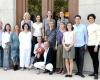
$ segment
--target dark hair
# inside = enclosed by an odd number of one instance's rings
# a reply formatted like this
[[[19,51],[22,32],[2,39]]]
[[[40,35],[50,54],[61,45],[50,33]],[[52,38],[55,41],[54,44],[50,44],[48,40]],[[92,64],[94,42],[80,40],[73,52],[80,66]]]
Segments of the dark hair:
[[[42,22],[42,16],[38,14],[38,15],[35,16],[35,20],[34,20],[36,23],[36,17],[39,16],[40,16],[40,22]]]
[[[89,17],[93,17],[95,20],[96,18],[95,14],[90,14],[87,16],[87,20],[89,20]]]
[[[73,18],[79,17],[81,20],[81,16],[79,15],[75,15],[75,17]]]
[[[8,31],[6,30],[6,26],[9,26],[10,28],[10,32],[11,30],[11,26],[8,22],[6,25],[5,23],[4,32]]]
[[[67,25],[70,24],[71,24],[72,28],[71,29],[73,32],[74,28],[72,22],[68,22],[66,26],[66,31],[68,31]]]
[[[28,23],[24,23],[22,26],[23,31],[24,30],[24,26],[27,25],[28,26],[28,30],[30,30],[30,27]]]

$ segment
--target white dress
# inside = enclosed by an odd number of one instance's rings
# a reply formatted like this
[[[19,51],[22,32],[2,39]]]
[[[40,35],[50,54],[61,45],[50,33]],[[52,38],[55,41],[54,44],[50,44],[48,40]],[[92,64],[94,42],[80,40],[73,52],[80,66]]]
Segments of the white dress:
[[[19,40],[20,44],[19,49],[20,47],[20,67],[29,67],[31,54],[31,36],[32,38],[31,32],[24,33],[26,32],[22,31],[19,35]]]

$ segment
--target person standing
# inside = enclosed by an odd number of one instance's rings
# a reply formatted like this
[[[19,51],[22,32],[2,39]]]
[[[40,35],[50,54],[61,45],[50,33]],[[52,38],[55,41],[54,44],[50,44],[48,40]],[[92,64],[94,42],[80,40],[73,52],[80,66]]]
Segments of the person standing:
[[[44,32],[43,23],[41,21],[41,17],[42,16],[38,15],[36,17],[36,21],[37,22],[33,23],[32,30],[32,37],[33,35],[32,40],[32,48],[31,52],[32,50],[31,54],[34,55],[34,51],[33,53],[34,50],[34,47],[37,42],[37,37],[38,37],[42,36],[40,37],[44,38]]]
[[[64,72],[65,64],[64,65],[63,52],[63,45],[62,44],[63,34],[65,31],[65,24],[62,22],[61,21],[59,31],[57,31],[57,36],[56,34],[57,42],[57,52],[56,57],[57,55],[56,60],[56,70],[58,74]]]
[[[62,11],[61,10],[59,14],[60,16],[60,17],[57,21],[57,31],[58,31],[60,27],[60,23],[63,22],[65,25],[66,26],[69,21],[69,20],[64,17],[64,12]]]
[[[14,70],[17,70],[19,65],[19,35],[20,29],[18,25],[15,25],[14,27],[14,31],[12,32],[10,37],[11,47],[11,55],[12,65]]]
[[[49,22],[51,22],[51,20],[54,24],[55,26],[55,21],[52,17],[52,12],[50,11],[47,12],[47,17],[43,19],[43,23],[44,31],[45,34],[48,28],[49,30]]]
[[[21,30],[23,30],[22,26],[23,26],[24,23],[28,23],[29,27],[30,25],[29,30],[32,31],[33,22],[30,20],[30,16],[29,12],[25,12],[23,18],[23,20],[21,22]]]
[[[73,65],[73,60],[75,56],[75,52],[74,54],[75,50],[74,52],[75,48],[74,50],[75,36],[75,32],[73,31],[73,27],[71,22],[68,22],[66,29],[66,30],[63,34],[63,41],[62,39],[63,47],[64,47],[63,50],[63,58],[65,59],[65,63],[67,71],[67,75],[64,76],[66,77],[72,77]]]
[[[89,14],[87,17],[87,19],[89,23],[88,27],[87,25],[88,35],[88,44],[87,42],[88,47],[87,47],[93,63],[93,66],[94,72],[88,76],[94,76],[94,79],[98,79],[98,75],[99,65],[99,59],[98,58],[99,54],[99,50],[100,36],[100,26],[95,23],[96,16],[94,15],[96,14]]]
[[[10,49],[11,49],[10,42],[11,29],[11,25],[8,23],[7,23],[4,28],[4,32],[2,34],[2,46],[4,51],[3,56],[3,67],[5,71],[9,69],[10,69],[10,65],[11,61],[10,56],[11,58]]]
[[[0,22],[0,67],[3,67],[3,54],[2,41],[2,26],[3,24],[1,20]]]
[[[24,23],[22,27],[23,30],[24,31],[20,32],[19,37],[20,46],[19,44],[20,52],[20,64],[21,70],[24,70],[24,68],[28,68],[30,64],[31,50],[31,37],[32,37],[31,33],[29,29],[30,29],[30,25],[29,27],[28,23]]]
[[[77,75],[82,76],[80,77],[85,77],[83,74],[83,69],[84,61],[85,47],[87,43],[87,27],[83,24],[81,24],[81,16],[80,15],[76,15],[75,18],[75,24],[73,25],[75,33],[76,38],[75,43],[75,55],[76,63],[78,71],[76,74]]]
[[[56,29],[53,21],[50,21],[49,24],[49,29],[47,29],[45,35],[46,33],[45,37],[45,41],[46,39],[49,43],[50,47],[52,47],[54,49],[55,49],[56,41]]]

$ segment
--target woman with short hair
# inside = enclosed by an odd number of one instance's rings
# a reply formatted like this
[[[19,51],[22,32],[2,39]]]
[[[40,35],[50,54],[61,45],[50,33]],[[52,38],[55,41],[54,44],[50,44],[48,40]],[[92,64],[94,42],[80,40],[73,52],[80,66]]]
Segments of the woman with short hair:
[[[31,51],[31,37],[32,37],[31,33],[29,29],[30,29],[30,27],[28,23],[24,23],[22,27],[23,29],[22,33],[21,31],[19,35],[19,39],[20,45],[19,44],[20,52],[20,64],[21,70],[24,70],[24,68],[28,68],[30,63]]]

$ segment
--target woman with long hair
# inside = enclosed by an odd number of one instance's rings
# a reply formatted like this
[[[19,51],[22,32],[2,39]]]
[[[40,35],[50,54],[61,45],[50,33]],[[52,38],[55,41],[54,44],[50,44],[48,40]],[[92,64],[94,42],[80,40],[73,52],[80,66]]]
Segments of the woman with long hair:
[[[12,63],[14,70],[17,70],[18,69],[19,61],[19,35],[20,29],[18,25],[15,25],[14,28],[13,32],[12,32],[10,37],[11,47],[11,57]]]

